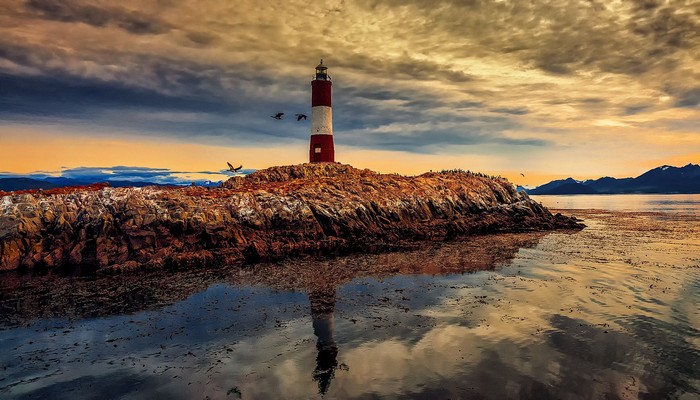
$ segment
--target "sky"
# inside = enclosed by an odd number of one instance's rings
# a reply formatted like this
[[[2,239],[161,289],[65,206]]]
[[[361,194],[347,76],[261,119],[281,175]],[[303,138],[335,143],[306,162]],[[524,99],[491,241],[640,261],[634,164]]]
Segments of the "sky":
[[[154,172],[160,180],[223,179],[227,161],[252,169],[306,162],[311,122],[292,119],[294,113],[311,113],[310,80],[321,57],[333,80],[333,114],[336,161],[388,173],[418,174],[430,170],[458,168],[505,176],[517,184],[533,186],[562,177],[588,178],[636,176],[656,166],[700,163],[700,2],[696,0],[517,0],[299,1],[199,0],[0,0],[0,175],[33,174],[61,175],[90,170],[119,175],[125,171]],[[286,118],[279,121],[268,116],[284,111]]]

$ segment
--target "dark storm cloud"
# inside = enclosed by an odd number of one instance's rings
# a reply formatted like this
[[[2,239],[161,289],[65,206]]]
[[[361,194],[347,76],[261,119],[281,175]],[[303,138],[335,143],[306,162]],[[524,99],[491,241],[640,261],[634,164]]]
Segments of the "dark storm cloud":
[[[498,144],[512,146],[543,146],[552,145],[548,141],[534,138],[526,138],[522,139],[505,137],[482,127],[475,127],[468,131],[463,132],[452,129],[421,130],[410,132],[404,132],[397,134],[396,132],[378,133],[377,132],[361,134],[346,133],[342,139],[336,139],[337,143],[360,147],[377,148],[415,153],[429,154],[443,151],[452,146],[471,146],[493,144]]]
[[[441,99],[437,96],[427,93],[414,93],[410,90],[398,91],[391,95],[387,96],[386,100],[371,99],[374,92],[371,88],[368,95],[364,94],[362,90],[355,90],[349,93],[339,90],[334,100],[334,125],[340,130],[351,130],[377,128],[391,124],[401,124],[406,125],[408,130],[413,130],[410,126],[429,122],[452,123],[456,124],[471,121],[470,115],[460,114],[456,105]],[[370,102],[362,100],[370,98]],[[387,104],[383,104],[385,100]]]
[[[700,24],[698,20],[697,8],[695,13],[681,13],[671,6],[660,8],[659,3],[654,3],[655,7],[647,8],[643,7],[637,9],[637,18],[632,20],[629,25],[631,30],[636,34],[651,39],[656,45],[670,46],[676,48],[689,48],[696,45],[700,36]]]
[[[700,25],[697,13],[683,12],[684,7],[688,12],[692,10],[691,3],[672,5],[661,7],[658,2],[641,1],[631,3],[637,6],[629,18],[595,7],[589,10],[580,7],[573,13],[562,17],[559,23],[544,31],[544,45],[535,54],[538,66],[546,70],[562,73],[575,73],[582,69],[597,69],[601,71],[635,76],[648,72],[657,67],[673,67],[673,61],[661,57],[670,57],[684,49],[696,48],[700,43]]]
[[[403,94],[396,90],[391,90],[387,88],[370,88],[364,87],[350,86],[348,87],[342,87],[338,88],[334,91],[336,96],[352,98],[363,98],[373,100],[406,100],[410,99],[410,95]]]
[[[484,103],[480,102],[466,101],[461,101],[459,102],[451,103],[456,109],[465,108],[479,108],[484,106]]]
[[[652,106],[650,105],[630,105],[632,106],[627,106],[623,108],[622,114],[625,115],[634,115],[644,111],[650,108]]]
[[[452,69],[449,65],[444,65],[433,61],[425,60],[418,60],[406,55],[388,61],[383,54],[378,54],[375,58],[360,54],[349,54],[347,57],[339,58],[337,67],[366,72],[384,77],[390,77],[396,79],[437,80],[446,80],[463,83],[472,81],[475,78],[466,72]]]
[[[159,60],[143,59],[141,67],[143,74],[148,74],[153,79],[132,82],[129,76],[114,80],[87,78],[56,71],[46,75],[13,75],[0,73],[0,120],[13,121],[31,121],[35,123],[65,123],[70,121],[139,133],[146,136],[163,135],[198,141],[208,138],[207,143],[248,145],[299,140],[308,137],[308,130],[299,125],[291,125],[286,119],[284,125],[276,124],[267,116],[279,109],[288,111],[288,115],[298,112],[307,112],[307,97],[291,102],[283,96],[277,99],[263,100],[247,95],[244,90],[235,88],[238,77],[232,77],[221,69],[201,68],[189,63],[171,64]],[[234,88],[230,92],[224,87],[222,80],[233,82]],[[246,80],[255,83],[255,76]]]
[[[636,10],[651,10],[660,7],[662,3],[662,1],[658,0],[632,0],[632,3]]]
[[[81,71],[76,72],[60,67],[70,61],[69,54],[63,51],[29,47],[11,44],[0,38],[0,60],[7,59],[20,66],[39,71],[39,74],[13,74],[0,72],[0,118],[15,120],[32,119],[32,116],[49,116],[80,119],[106,124],[116,121],[100,121],[101,113],[133,110],[154,112],[162,111],[193,112],[224,116],[240,113],[260,113],[260,119],[279,108],[292,106],[302,113],[307,107],[306,96],[290,103],[289,95],[263,99],[251,95],[245,90],[262,89],[271,86],[285,93],[292,93],[296,90],[306,89],[306,85],[290,85],[283,80],[277,83],[266,71],[248,71],[235,65],[230,69],[183,60],[170,59],[164,56],[130,54],[121,58],[121,68],[117,71],[90,76]],[[138,130],[140,122],[145,130],[168,130],[178,135],[188,132],[192,137],[228,132],[236,125],[236,121],[174,121],[151,119],[140,121],[123,117],[118,126],[130,126]],[[94,63],[110,63],[109,55],[91,54]],[[260,131],[254,125],[239,132],[239,136],[255,135]]]
[[[669,61],[660,59],[659,56],[670,57],[682,49],[697,49],[700,45],[700,17],[697,6],[693,1],[660,2],[656,1],[633,1],[616,6],[607,2],[575,0],[548,2],[495,2],[483,0],[445,1],[414,0],[405,2],[366,1],[361,3],[368,9],[378,13],[397,7],[410,5],[420,10],[430,22],[430,32],[435,36],[451,39],[448,43],[462,40],[466,42],[464,47],[454,47],[461,56],[482,55],[486,52],[498,52],[516,57],[534,67],[555,75],[575,75],[584,70],[592,70],[637,76]],[[631,15],[625,13],[624,6],[629,6]],[[435,39],[439,46],[441,39]]]
[[[676,103],[675,103],[677,107],[694,107],[700,105],[700,87],[695,87],[695,88],[684,91],[678,94]]]
[[[371,123],[367,125],[341,122],[337,125],[337,129],[344,133],[335,139],[338,144],[367,148],[376,148],[426,154],[443,151],[451,146],[472,146],[494,144],[513,146],[547,146],[552,144],[548,141],[536,138],[513,138],[505,136],[501,132],[518,128],[518,124],[506,117],[445,115],[436,122],[436,118],[416,112],[406,112],[392,117],[392,124],[377,128]]]
[[[37,67],[44,72],[53,72],[53,69],[49,65],[54,64],[56,60],[60,60],[69,56],[69,52],[65,49],[46,49],[40,46],[18,44],[13,41],[11,37],[0,37],[0,60],[4,59],[21,66],[26,67]]]
[[[516,108],[500,108],[490,109],[489,111],[496,113],[508,114],[515,115],[524,115],[529,113],[528,109],[524,107],[518,107]]]
[[[63,75],[53,76],[14,76],[0,73],[0,115],[10,116],[17,115],[35,115],[95,118],[95,111],[114,108],[123,109],[178,110],[182,111],[229,112],[229,106],[204,98],[173,96],[142,88],[128,86],[120,82],[106,82]]]
[[[407,57],[401,60],[393,62],[387,72],[398,77],[405,77],[413,79],[428,80],[432,79],[441,80],[448,80],[454,82],[468,82],[474,80],[471,76],[461,71],[451,70],[440,64],[433,62],[416,60]]]
[[[62,22],[80,22],[97,27],[115,26],[134,34],[157,34],[164,33],[170,30],[170,26],[154,17],[141,14],[133,11],[129,11],[116,7],[98,7],[84,2],[72,0],[29,0],[25,3],[28,11],[35,12],[39,17]]]
[[[598,104],[605,103],[608,101],[607,100],[603,98],[593,97],[590,97],[586,98],[578,99],[578,102],[585,104]]]
[[[462,101],[452,101],[444,99],[440,93],[433,93],[412,89],[393,89],[389,87],[359,86],[334,88],[334,101],[340,106],[336,112],[347,112],[347,118],[365,120],[377,117],[372,123],[409,121],[418,122],[428,120],[439,115],[441,120],[453,120],[454,115],[444,115],[446,111],[454,113],[462,109],[474,109],[483,108],[484,104],[480,102]],[[389,112],[377,112],[377,102],[380,106],[385,101],[392,104]],[[510,111],[510,114],[524,114],[528,110],[518,108],[506,109],[500,111],[505,112]],[[367,104],[364,99],[375,101],[371,104]]]
[[[191,42],[199,47],[207,47],[215,44],[220,41],[220,37],[217,35],[211,34],[204,32],[190,32],[185,35]]]
[[[511,117],[526,114],[530,111],[525,107],[508,107],[494,108],[489,111],[502,115],[481,115],[487,108],[483,102],[471,101],[453,101],[445,99],[441,92],[422,92],[415,89],[367,85],[361,86],[339,87],[334,94],[334,128],[343,134],[336,137],[337,144],[366,148],[392,150],[425,154],[438,152],[456,146],[500,145],[507,146],[551,146],[552,142],[535,138],[513,138],[505,136],[502,132],[519,128],[519,124]]]
[[[51,49],[11,43],[7,38],[0,38],[0,61],[6,59],[22,67],[37,70],[40,74],[35,74],[38,80],[54,81],[59,85],[63,79],[68,86],[80,81],[103,81],[102,85],[111,85],[117,87],[129,87],[135,90],[155,91],[171,95],[175,93],[181,94],[183,98],[205,97],[210,100],[231,97],[222,93],[222,79],[237,79],[262,85],[269,79],[263,76],[246,73],[242,73],[236,76],[220,67],[200,64],[195,61],[175,60],[162,55],[127,54],[119,58],[120,68],[114,72],[108,70],[102,71],[96,76],[90,76],[84,69],[72,70],[65,66],[74,63],[74,53],[65,49]],[[99,65],[108,65],[114,62],[112,53],[97,53],[84,56],[79,65],[89,62]],[[20,74],[17,79],[26,81],[29,77]],[[105,100],[109,102],[109,96],[105,96]]]

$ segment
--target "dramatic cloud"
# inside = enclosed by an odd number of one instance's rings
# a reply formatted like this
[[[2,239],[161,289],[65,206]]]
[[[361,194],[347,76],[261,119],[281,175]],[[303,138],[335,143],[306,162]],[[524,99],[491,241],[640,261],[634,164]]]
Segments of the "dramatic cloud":
[[[150,16],[114,7],[102,8],[71,0],[30,0],[26,2],[27,10],[37,12],[39,17],[64,22],[79,22],[98,27],[115,26],[135,34],[153,34],[164,33],[170,29],[167,25]]]
[[[311,73],[320,56],[324,58],[334,82],[334,118],[337,145],[367,150],[384,150],[423,154],[492,154],[503,159],[526,161],[531,167],[544,158],[559,164],[565,151],[578,166],[591,150],[613,159],[623,148],[634,152],[638,163],[659,147],[659,137],[666,138],[660,158],[700,153],[697,125],[700,121],[700,9],[694,0],[641,1],[557,0],[539,2],[470,0],[342,1],[262,3],[255,1],[184,0],[103,2],[84,0],[9,0],[0,5],[0,121],[63,128],[94,126],[97,134],[123,138],[123,131],[140,132],[143,137],[173,139],[182,142],[254,147],[304,146],[310,127],[292,120],[275,121],[267,117],[276,111],[309,113]],[[509,162],[483,166],[489,168],[522,168]],[[606,144],[592,138],[615,137]]]

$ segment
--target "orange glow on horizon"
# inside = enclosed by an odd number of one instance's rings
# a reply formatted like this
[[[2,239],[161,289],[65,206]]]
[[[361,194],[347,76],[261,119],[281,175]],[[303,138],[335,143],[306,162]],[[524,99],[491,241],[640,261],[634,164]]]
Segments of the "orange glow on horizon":
[[[225,169],[227,161],[243,165],[247,169],[261,169],[277,165],[299,164],[307,161],[307,145],[301,142],[298,146],[258,147],[230,147],[187,143],[163,139],[158,140],[141,138],[123,139],[77,136],[52,135],[20,130],[16,130],[4,138],[0,152],[0,172],[27,174],[39,171],[57,174],[64,168],[89,167],[133,166],[155,168],[165,168],[175,171],[217,171]],[[502,176],[517,185],[534,187],[555,179],[562,179],[571,176],[577,179],[597,179],[600,175],[578,175],[562,173],[548,173],[525,168],[521,171],[499,168],[499,161],[492,156],[481,155],[417,154],[394,151],[375,151],[339,146],[337,161],[359,168],[366,168],[384,173],[398,173],[408,175],[417,175],[425,172],[457,168]],[[627,175],[615,174],[619,178],[639,175],[649,169],[665,164],[679,166],[700,161],[700,154],[687,154],[645,162],[644,166],[630,165]],[[191,173],[186,175],[194,179],[208,176]],[[226,179],[223,174],[210,179]],[[32,146],[27,145],[28,138],[32,139]]]

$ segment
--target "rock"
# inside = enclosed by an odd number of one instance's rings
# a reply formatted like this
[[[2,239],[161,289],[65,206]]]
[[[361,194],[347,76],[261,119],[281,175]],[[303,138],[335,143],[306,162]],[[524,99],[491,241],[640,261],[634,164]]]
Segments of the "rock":
[[[13,193],[0,197],[0,270],[26,268],[89,265],[118,271],[139,268],[177,267],[278,259],[303,254],[340,254],[366,251],[418,240],[442,240],[460,235],[557,229],[579,229],[583,226],[572,218],[552,214],[504,179],[490,178],[466,172],[429,173],[414,177],[378,173],[341,164],[324,163],[275,167],[258,171],[248,176],[231,178],[219,188],[179,187],[116,188],[96,186],[71,190]]]

